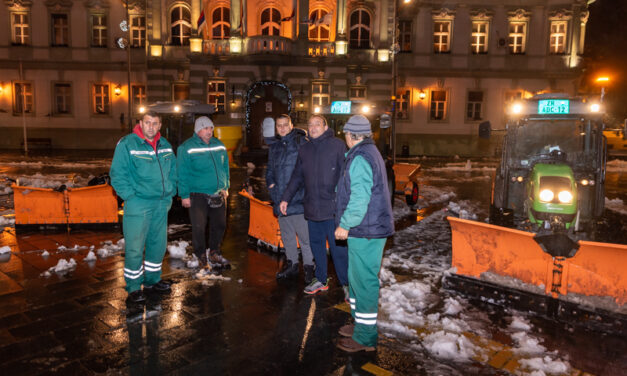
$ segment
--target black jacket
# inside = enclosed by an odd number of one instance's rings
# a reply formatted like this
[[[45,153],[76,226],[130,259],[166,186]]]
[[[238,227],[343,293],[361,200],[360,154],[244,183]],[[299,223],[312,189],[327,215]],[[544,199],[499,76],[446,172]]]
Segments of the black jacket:
[[[345,143],[339,139],[335,137],[333,129],[327,129],[322,135],[315,139],[311,139],[300,148],[295,168],[287,188],[280,199],[289,202],[299,189],[304,186],[304,214],[306,219],[317,221],[333,219],[335,212],[335,189],[340,176],[340,171],[344,163],[344,155],[346,151]]]
[[[282,195],[288,184],[296,163],[300,147],[307,142],[306,133],[300,129],[294,128],[291,132],[284,137],[276,136],[273,142],[269,144],[268,162],[266,172],[266,181],[273,204],[274,215],[280,216],[279,205]],[[287,215],[303,214],[304,210],[303,205],[304,188],[300,188],[288,203]],[[274,184],[272,188],[269,187]]]

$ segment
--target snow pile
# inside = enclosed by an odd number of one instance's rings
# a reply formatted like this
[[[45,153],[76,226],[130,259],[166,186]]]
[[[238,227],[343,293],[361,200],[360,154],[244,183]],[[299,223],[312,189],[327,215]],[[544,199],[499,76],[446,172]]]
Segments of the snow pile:
[[[465,162],[448,163],[443,167],[431,167],[424,169],[432,172],[462,172],[479,171],[483,171],[487,172],[490,171],[495,171],[496,169],[493,164],[481,166],[478,166],[478,163],[473,166],[472,161],[468,160]]]
[[[439,188],[427,185],[420,185],[420,195],[421,197],[418,204],[422,208],[439,204],[447,202],[457,195],[449,188]]]
[[[85,256],[84,261],[88,262],[92,261],[96,261],[98,259],[92,250],[90,250],[86,257]]]
[[[63,185],[69,188],[75,187],[75,182],[64,175],[59,175],[51,174],[43,175],[40,173],[29,176],[23,176],[18,179],[20,186],[28,187],[49,188],[57,188]],[[28,190],[24,190],[21,194],[27,194],[30,192]]]
[[[191,269],[199,267],[199,261],[195,254],[192,254],[190,258],[187,261],[186,266]]]
[[[67,273],[75,269],[77,264],[73,258],[68,259],[70,260],[60,259],[59,260],[56,266],[51,267],[46,271],[41,274],[41,276],[46,277],[50,277],[53,272],[62,275]]]
[[[125,245],[124,238],[122,238],[114,245],[112,241],[105,241],[101,247],[95,251],[100,258],[105,258],[110,256],[123,250]]]
[[[58,247],[58,251],[60,252],[69,251],[75,252],[81,250],[88,249],[88,247],[86,246],[80,246],[76,244],[73,247],[69,248],[63,245],[61,245]]]
[[[433,355],[440,358],[455,360],[460,362],[469,361],[476,353],[477,349],[468,338],[460,334],[443,331],[438,331],[424,336],[423,341],[423,346]]]
[[[473,213],[474,210],[469,207],[469,203],[466,201],[462,201],[458,203],[456,202],[449,202],[447,209],[458,216],[458,217],[462,219],[477,220],[477,215]]]
[[[186,255],[186,248],[189,244],[189,242],[181,240],[177,241],[175,241],[168,245],[167,248],[171,258],[177,259],[181,259],[185,257]]]
[[[607,172],[627,172],[627,160],[614,159],[616,160],[607,161]]]
[[[4,247],[0,247],[0,254],[10,253],[11,252],[11,248],[8,246],[2,246]]]
[[[210,271],[206,270],[201,270],[195,274],[195,277],[199,280],[200,280],[203,286],[212,286],[221,281],[229,281],[232,279],[229,277],[225,277],[221,275],[212,274]]]
[[[50,255],[48,251],[47,250],[43,250],[42,255],[42,257],[48,257]]]
[[[534,358],[528,359],[524,359],[518,360],[522,367],[532,370],[531,375],[534,376],[544,376],[547,374],[564,375],[569,373],[570,369],[570,364],[558,360],[554,360],[547,356],[543,357]]]
[[[608,209],[623,215],[627,215],[627,208],[622,200],[618,198],[610,200],[606,196],[605,201],[605,207]]]
[[[15,219],[2,216],[0,216],[0,227],[8,226],[9,227],[14,226],[15,222]]]

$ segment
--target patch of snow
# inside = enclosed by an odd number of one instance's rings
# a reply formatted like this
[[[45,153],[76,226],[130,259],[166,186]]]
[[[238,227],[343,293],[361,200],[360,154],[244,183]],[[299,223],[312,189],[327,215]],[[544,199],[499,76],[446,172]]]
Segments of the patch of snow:
[[[124,244],[125,246],[124,237],[115,244],[109,240],[105,241],[100,248],[96,250],[97,255],[101,258],[105,258],[121,251],[124,250]]]
[[[619,213],[623,215],[627,215],[627,207],[623,201],[624,200],[618,199],[620,198],[611,199],[611,200],[606,197],[605,200],[605,207],[609,210]]]
[[[198,268],[199,266],[199,261],[195,254],[192,254],[190,259],[188,260],[187,261],[187,265],[186,263],[187,268],[193,269],[194,268]]]
[[[11,248],[8,246],[2,246],[4,247],[0,247],[0,254],[10,253],[11,252]]]
[[[90,250],[86,257],[85,256],[84,261],[88,262],[91,261],[95,261],[98,259],[92,250]]]
[[[5,227],[3,226],[11,227],[15,225],[15,219],[2,216],[0,216],[0,227]]]
[[[41,276],[46,277],[50,277],[52,272],[59,274],[65,274],[70,271],[75,269],[77,264],[73,258],[68,259],[70,260],[59,259],[57,265],[51,267],[46,271],[41,274]]]
[[[513,316],[512,321],[509,326],[510,330],[529,331],[531,328],[531,324],[525,319],[521,317],[517,316]]]
[[[607,167],[606,167],[608,172],[627,172],[627,160],[616,159],[614,160],[607,161]]]
[[[439,358],[449,359],[461,362],[469,361],[475,354],[476,348],[465,336],[454,333],[450,333],[443,331],[440,331],[426,335],[423,339],[423,345],[430,353]]]
[[[46,250],[44,250],[42,254],[42,257],[48,257],[50,255],[48,251]]]
[[[514,348],[514,351],[525,354],[540,354],[546,352],[546,348],[540,344],[541,340],[533,337],[524,331],[520,331],[512,334],[511,338],[515,341],[516,345]]]
[[[520,359],[519,362],[522,367],[532,370],[531,375],[544,375],[549,374],[562,375],[570,373],[570,367],[569,363],[558,360],[554,360],[548,356],[539,357],[528,359]]]
[[[181,259],[185,257],[186,255],[186,248],[189,244],[189,242],[181,240],[177,241],[175,241],[167,245],[167,249],[171,258],[177,259]]]

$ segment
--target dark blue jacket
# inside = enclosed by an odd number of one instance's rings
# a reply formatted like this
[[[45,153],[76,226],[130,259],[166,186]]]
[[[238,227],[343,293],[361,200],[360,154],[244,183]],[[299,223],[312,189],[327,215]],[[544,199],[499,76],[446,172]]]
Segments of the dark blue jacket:
[[[351,191],[351,178],[349,172],[352,161],[358,156],[363,157],[368,163],[372,169],[373,177],[373,183],[370,200],[366,213],[362,221],[358,226],[354,227],[349,230],[349,237],[367,238],[369,239],[390,237],[394,232],[394,227],[393,216],[387,179],[387,174],[385,164],[381,156],[372,139],[367,138],[350,149],[346,156],[346,162],[342,169],[340,180],[337,187],[337,200],[336,225],[339,225],[340,220],[349,202]]]
[[[271,198],[273,202],[273,210],[275,215],[280,216],[279,205],[282,195],[288,184],[296,163],[300,147],[307,142],[306,132],[300,129],[294,128],[291,132],[284,137],[276,136],[273,142],[269,144],[268,162],[266,172],[266,181]],[[288,203],[287,215],[304,214],[303,202],[304,188],[300,188]],[[274,187],[269,187],[274,184]]]
[[[287,188],[280,200],[289,202],[299,189],[304,186],[304,214],[306,219],[317,221],[333,219],[335,212],[335,189],[340,175],[340,171],[344,163],[344,156],[346,149],[344,142],[335,137],[333,129],[328,129],[322,135],[309,141],[300,148],[295,168]]]

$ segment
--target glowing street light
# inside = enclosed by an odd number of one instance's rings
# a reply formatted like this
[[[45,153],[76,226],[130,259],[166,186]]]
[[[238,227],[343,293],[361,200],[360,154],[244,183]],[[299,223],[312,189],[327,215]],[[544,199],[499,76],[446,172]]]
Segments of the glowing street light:
[[[598,76],[595,81],[600,84],[602,85],[601,88],[600,103],[603,103],[603,99],[605,94],[605,85],[606,85],[610,82],[610,78],[607,76]]]

